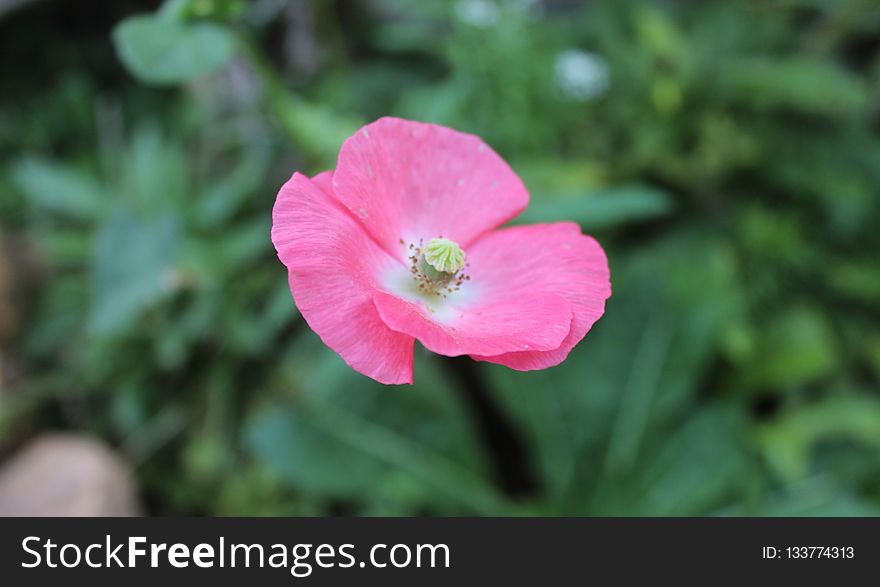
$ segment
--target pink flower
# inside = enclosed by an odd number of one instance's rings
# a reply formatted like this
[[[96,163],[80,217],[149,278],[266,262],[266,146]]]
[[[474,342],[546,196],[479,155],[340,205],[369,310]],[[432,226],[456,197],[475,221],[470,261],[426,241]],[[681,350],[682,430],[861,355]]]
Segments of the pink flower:
[[[606,256],[595,239],[581,234],[578,225],[569,222],[497,228],[527,207],[529,196],[522,182],[504,161],[477,137],[440,126],[392,118],[383,118],[360,129],[342,145],[336,169],[309,178],[296,172],[280,190],[273,211],[272,239],[279,256],[288,269],[290,287],[298,309],[313,330],[354,369],[384,384],[412,383],[414,341],[418,339],[429,351],[448,356],[464,355],[525,371],[557,366],[602,315],[611,290]]]

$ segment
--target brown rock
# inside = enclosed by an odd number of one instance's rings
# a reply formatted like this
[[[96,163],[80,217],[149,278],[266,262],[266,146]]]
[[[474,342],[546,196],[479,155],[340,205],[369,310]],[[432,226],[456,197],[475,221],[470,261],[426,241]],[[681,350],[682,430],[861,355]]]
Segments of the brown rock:
[[[0,516],[134,516],[140,513],[130,470],[115,453],[96,440],[79,435],[54,433],[45,435],[33,441],[8,460],[0,469]]]

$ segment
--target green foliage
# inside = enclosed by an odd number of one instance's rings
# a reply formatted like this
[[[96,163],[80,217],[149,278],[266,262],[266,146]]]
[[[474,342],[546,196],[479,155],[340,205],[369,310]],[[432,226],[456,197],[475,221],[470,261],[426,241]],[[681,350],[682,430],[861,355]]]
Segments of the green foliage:
[[[757,433],[759,443],[774,469],[781,477],[797,479],[809,473],[811,452],[821,442],[832,440],[847,440],[873,448],[880,448],[880,402],[873,398],[855,394],[840,393],[809,405],[799,407],[783,417],[759,427]]]
[[[100,332],[111,332],[130,325],[129,320],[162,299],[164,293],[171,288],[166,284],[170,279],[171,266],[179,235],[176,219],[168,216],[147,222],[140,220],[128,209],[121,207],[111,212],[96,236],[95,253],[92,261],[94,298],[90,322],[91,329]]]
[[[502,513],[506,508],[504,500],[488,482],[479,444],[467,426],[467,418],[449,382],[430,360],[420,358],[417,366],[425,376],[392,405],[387,404],[387,390],[340,366],[341,360],[320,350],[314,360],[309,354],[295,362],[302,364],[311,359],[313,367],[308,379],[301,382],[301,393],[288,401],[273,401],[255,411],[245,427],[246,442],[255,457],[301,491],[318,499],[352,500],[366,514],[415,514],[427,507],[447,512]],[[366,494],[373,496],[370,503],[362,504],[359,499]]]
[[[120,59],[137,78],[145,83],[161,85],[178,83],[216,71],[230,60],[236,49],[236,39],[225,27],[210,23],[187,23],[160,16],[142,15],[130,17],[118,25],[113,34],[114,43]]]
[[[651,2],[635,0],[568,3],[488,1],[305,3],[307,14],[232,0],[170,0],[155,14],[124,17],[111,34],[122,65],[136,80],[90,62],[59,74],[49,53],[36,60],[55,84],[46,90],[5,80],[0,103],[0,231],[18,233],[35,249],[42,278],[20,313],[25,323],[5,352],[19,375],[0,395],[0,449],[10,448],[37,430],[59,426],[99,434],[133,463],[151,511],[162,514],[555,515],[877,515],[880,511],[880,233],[880,139],[874,99],[880,84],[880,11],[869,2]],[[434,121],[483,136],[521,174],[533,198],[518,222],[574,221],[596,236],[609,254],[614,292],[605,315],[561,366],[527,374],[480,362],[472,374],[417,347],[415,386],[388,389],[350,370],[299,318],[268,236],[277,187],[295,170],[312,173],[333,167],[340,142],[363,122],[387,113]],[[474,409],[474,387],[496,408],[495,418]],[[498,445],[486,440],[505,426],[514,437]],[[58,54],[74,44],[54,30]],[[529,481],[512,488],[514,472]]]
[[[533,204],[518,218],[516,222],[528,223],[567,220],[579,223],[584,229],[593,230],[607,228],[638,221],[654,220],[671,212],[672,204],[671,198],[661,190],[640,186],[623,186],[580,194],[572,194],[561,197],[544,197]]]
[[[728,71],[725,77],[726,91],[744,98],[744,103],[750,107],[775,111],[793,111],[816,115],[841,116],[860,116],[870,99],[863,80],[832,62],[800,58],[777,59],[767,58],[745,58],[727,63]]]
[[[499,368],[491,369],[499,397],[528,433],[549,492],[545,513],[558,515],[571,513],[601,515],[693,515],[707,512],[748,495],[758,478],[743,441],[748,420],[742,410],[724,400],[703,407],[697,396],[700,382],[710,372],[713,343],[738,313],[737,284],[727,250],[716,240],[697,233],[655,244],[654,250],[611,262],[613,267],[619,267],[607,311],[618,319],[600,322],[589,335],[591,343],[577,347],[565,364],[547,371],[523,374]],[[699,274],[702,293],[692,288],[675,279]]]
[[[835,343],[835,336],[820,312],[808,307],[792,307],[784,309],[764,326],[754,349],[754,368],[744,375],[743,388],[784,391],[803,386],[829,375],[837,369],[839,360]]]
[[[25,195],[31,205],[45,212],[80,221],[94,221],[100,214],[101,207],[107,204],[107,197],[101,185],[90,178],[74,171],[55,166],[49,162],[37,159],[29,159],[19,163],[12,174],[12,179],[17,188]]]

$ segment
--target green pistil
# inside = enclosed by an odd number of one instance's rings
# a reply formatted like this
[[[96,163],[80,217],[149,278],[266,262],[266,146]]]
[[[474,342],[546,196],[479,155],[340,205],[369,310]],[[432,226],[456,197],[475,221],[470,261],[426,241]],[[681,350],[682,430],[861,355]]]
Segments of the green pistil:
[[[418,247],[410,245],[410,249],[413,254],[409,257],[412,263],[411,271],[418,284],[419,291],[425,294],[446,297],[446,294],[457,291],[464,281],[470,278],[462,273],[466,265],[466,260],[464,252],[458,244],[446,238],[440,237],[431,240],[424,246],[421,241]]]
[[[465,254],[458,244],[448,239],[442,237],[433,239],[423,248],[422,265],[432,268],[439,273],[453,275],[465,267]]]

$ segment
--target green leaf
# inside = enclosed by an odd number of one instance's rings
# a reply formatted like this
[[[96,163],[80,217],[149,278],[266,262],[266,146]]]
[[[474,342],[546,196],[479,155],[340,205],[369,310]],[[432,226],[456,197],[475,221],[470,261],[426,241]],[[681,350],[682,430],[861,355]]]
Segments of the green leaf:
[[[225,272],[232,273],[238,270],[242,265],[252,262],[272,250],[271,242],[267,236],[270,232],[269,222],[264,218],[259,217],[227,229],[219,243],[207,242],[208,246],[213,247],[213,255],[217,258],[217,262]]]
[[[138,211],[170,213],[173,209],[176,214],[181,214],[191,205],[193,189],[191,183],[192,167],[186,155],[186,150],[179,141],[164,137],[156,125],[149,124],[137,128],[133,134],[119,164],[120,184],[118,191],[131,201]]]
[[[680,414],[692,413],[691,403],[701,377],[711,365],[713,345],[730,314],[736,312],[739,304],[733,262],[726,248],[711,238],[692,235],[659,241],[611,265],[622,269],[612,275],[614,294],[607,304],[606,313],[560,366],[544,371],[521,373],[495,366],[487,367],[499,399],[519,424],[533,450],[548,492],[544,506],[550,515],[638,512],[645,514],[668,513],[704,513],[730,491],[742,490],[725,468],[723,486],[712,486],[701,499],[687,506],[684,485],[679,493],[648,497],[643,471],[658,469],[657,461],[691,462],[688,454],[671,455],[658,453],[657,446],[666,446],[685,427]],[[719,431],[718,453],[738,454]],[[714,427],[701,425],[698,431],[687,432],[690,441]],[[643,489],[616,497],[626,487]],[[674,445],[684,450],[689,444],[684,441]],[[724,429],[736,432],[736,423]]]
[[[803,517],[876,517],[880,514],[880,509],[876,504],[853,493],[827,477],[815,476],[786,486],[768,495],[763,495],[758,499],[740,503],[717,513],[724,515]]]
[[[835,334],[818,308],[800,305],[792,307],[773,317],[760,329],[757,344],[751,360],[744,370],[741,383],[748,389],[784,391],[818,380],[834,371],[839,363]]]
[[[174,217],[162,216],[148,219],[137,217],[128,207],[120,206],[115,209],[100,228],[96,239],[92,270],[92,280],[94,291],[90,317],[90,327],[93,332],[104,334],[115,332],[132,322],[145,310],[167,295],[174,288],[172,263],[179,238],[179,225]]]
[[[455,393],[444,384],[443,378],[428,361],[419,359],[416,366],[423,382],[407,389],[391,389],[377,384],[354,372],[330,351],[322,347],[311,353],[297,352],[298,362],[309,367],[296,401],[273,402],[255,411],[246,425],[246,444],[256,459],[293,487],[309,495],[352,500],[368,511],[413,514],[429,504],[451,513],[497,514],[507,507],[489,483],[479,458],[480,450],[466,428],[467,418],[456,401]]]
[[[167,0],[160,9],[159,13],[165,18],[174,18],[183,20],[190,19],[200,19],[229,20],[243,14],[247,9],[247,0]]]
[[[756,465],[749,457],[748,445],[745,441],[745,416],[734,407],[721,404],[707,409],[695,411],[675,429],[663,434],[663,442],[654,443],[649,447],[633,475],[617,479],[609,478],[602,483],[594,500],[601,508],[600,513],[611,515],[659,515],[670,516],[704,514],[728,503],[737,503],[749,490],[757,471]]]
[[[816,115],[852,115],[860,113],[868,106],[869,98],[866,86],[858,76],[832,62],[800,57],[777,58],[769,57],[737,59],[721,69],[726,90],[735,99],[759,109],[787,109]]]
[[[842,259],[833,263],[829,268],[829,282],[832,288],[854,300],[870,304],[876,303],[876,300],[880,300],[880,269],[874,261],[859,259]]]
[[[868,517],[875,518],[880,516],[880,508],[874,502],[840,491],[826,490],[819,492],[805,492],[792,495],[780,495],[754,509],[747,509],[739,513],[749,516],[790,517]]]
[[[224,223],[228,223],[234,214],[238,212],[245,203],[257,194],[267,175],[270,159],[267,149],[251,148],[241,159],[231,171],[210,184],[194,201],[192,211],[194,223],[201,228],[213,228],[222,227]]]
[[[102,187],[90,177],[68,167],[37,158],[30,158],[21,161],[12,169],[13,184],[25,194],[30,205],[38,210],[59,215],[80,221],[93,220],[99,216],[106,201],[106,193]]]
[[[624,186],[565,197],[548,197],[534,199],[529,206],[517,219],[518,223],[573,221],[590,230],[610,228],[628,223],[651,220],[668,214],[672,209],[672,201],[668,194],[661,190],[645,186]]]
[[[325,104],[316,104],[309,102],[290,92],[280,92],[273,95],[270,100],[283,128],[290,138],[294,140],[297,146],[312,157],[326,164],[332,164],[343,142],[364,123],[354,116],[341,114]]]
[[[175,84],[216,71],[230,60],[236,49],[235,36],[224,26],[205,22],[187,23],[152,15],[136,15],[123,20],[113,31],[113,39],[118,56],[131,73],[143,82],[156,85]]]
[[[811,454],[819,442],[831,439],[851,440],[880,452],[880,402],[870,397],[849,394],[832,396],[810,405],[791,411],[781,418],[760,427],[757,432],[757,440],[765,457],[777,473],[784,479],[791,480],[803,477],[809,470]]]

